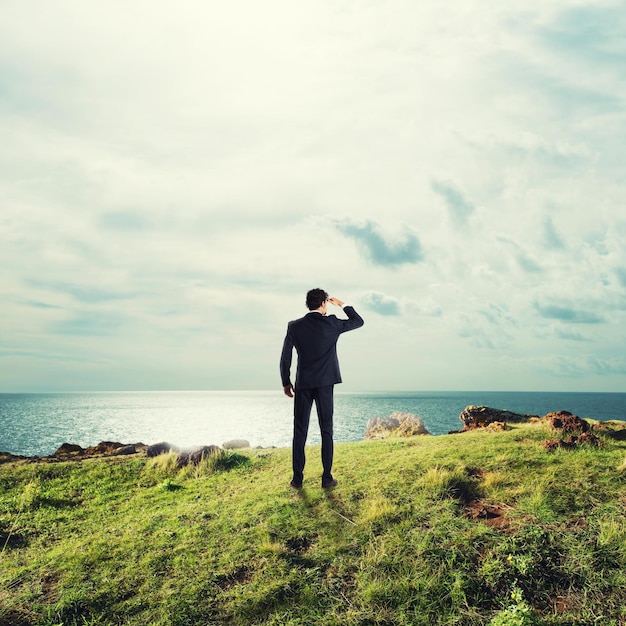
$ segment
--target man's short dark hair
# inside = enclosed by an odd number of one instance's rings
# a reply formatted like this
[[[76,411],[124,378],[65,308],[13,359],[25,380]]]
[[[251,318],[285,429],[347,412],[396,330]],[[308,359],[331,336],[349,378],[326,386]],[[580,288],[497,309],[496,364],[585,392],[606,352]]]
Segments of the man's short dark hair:
[[[306,299],[306,305],[309,310],[313,311],[321,307],[324,302],[328,299],[328,293],[322,289],[316,288],[307,292]]]

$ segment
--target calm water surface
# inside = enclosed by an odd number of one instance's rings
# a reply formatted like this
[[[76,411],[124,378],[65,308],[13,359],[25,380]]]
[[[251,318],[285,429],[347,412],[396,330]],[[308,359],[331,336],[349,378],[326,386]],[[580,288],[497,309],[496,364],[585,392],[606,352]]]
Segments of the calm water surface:
[[[15,394],[0,394],[0,450],[22,455],[45,455],[53,453],[63,442],[76,443],[85,447],[106,440],[126,443],[167,441],[182,447],[210,444],[220,445],[230,439],[245,438],[254,446],[289,446],[292,433],[292,402],[279,391],[248,391]],[[457,415],[468,405],[473,404],[539,415],[562,408],[583,417],[598,419],[626,419],[626,393],[453,392],[350,393],[335,392],[335,438],[339,443],[363,440],[366,422],[372,417],[389,415],[394,411],[405,411],[421,416],[427,429],[435,436],[462,427]],[[313,412],[308,443],[319,444],[315,412]]]

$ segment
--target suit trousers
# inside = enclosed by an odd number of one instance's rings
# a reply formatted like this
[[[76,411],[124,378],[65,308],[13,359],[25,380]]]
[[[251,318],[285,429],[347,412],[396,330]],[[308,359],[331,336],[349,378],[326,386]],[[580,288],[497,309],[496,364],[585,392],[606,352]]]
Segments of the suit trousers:
[[[334,385],[320,387],[307,389],[295,389],[294,410],[294,432],[292,450],[293,478],[295,482],[302,482],[305,463],[305,447],[308,431],[311,411],[313,402],[315,401],[321,437],[321,453],[323,470],[322,481],[324,482],[332,480],[333,448],[333,419],[334,401],[333,397]]]

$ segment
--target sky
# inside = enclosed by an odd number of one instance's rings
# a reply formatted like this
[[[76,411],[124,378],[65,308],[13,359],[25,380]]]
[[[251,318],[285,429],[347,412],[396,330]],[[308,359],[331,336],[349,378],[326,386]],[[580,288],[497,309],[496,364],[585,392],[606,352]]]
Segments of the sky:
[[[288,321],[306,314],[305,293],[316,286],[353,305],[366,321],[364,327],[339,338],[344,391],[431,390],[626,391],[626,6],[624,1],[360,0],[185,0],[45,0],[0,0],[0,392],[246,389],[281,391],[278,363]]]

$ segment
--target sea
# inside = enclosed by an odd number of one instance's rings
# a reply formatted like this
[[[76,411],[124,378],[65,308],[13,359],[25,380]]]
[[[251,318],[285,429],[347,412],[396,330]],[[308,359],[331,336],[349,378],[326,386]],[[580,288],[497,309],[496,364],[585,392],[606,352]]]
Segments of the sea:
[[[234,439],[245,439],[254,447],[283,447],[291,445],[293,421],[293,401],[278,391],[195,391],[67,393],[0,393],[0,451],[27,456],[52,455],[63,442],[74,443],[86,447],[105,441],[152,444],[165,441],[182,448],[213,444],[220,445]],[[626,420],[626,393],[449,391],[381,392],[342,392],[335,390],[335,442],[356,442],[364,439],[366,424],[370,418],[388,416],[395,411],[407,412],[421,417],[427,430],[434,436],[461,428],[459,414],[467,405],[481,405],[526,414],[542,416],[551,411],[566,410],[583,417],[601,420]],[[307,442],[314,445],[320,442],[314,408]]]

